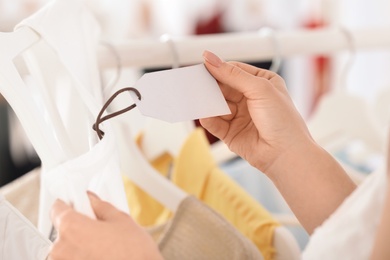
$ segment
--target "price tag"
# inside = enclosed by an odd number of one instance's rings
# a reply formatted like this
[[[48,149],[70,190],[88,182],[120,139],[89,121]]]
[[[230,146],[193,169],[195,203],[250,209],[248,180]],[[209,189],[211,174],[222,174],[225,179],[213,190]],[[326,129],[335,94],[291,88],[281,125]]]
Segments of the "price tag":
[[[148,73],[142,76],[136,83],[134,87],[141,93],[141,101],[137,97],[133,92],[131,95],[139,110],[143,115],[173,123],[177,122],[230,114],[231,112],[223,95],[216,81],[207,70],[203,64],[175,69]]]

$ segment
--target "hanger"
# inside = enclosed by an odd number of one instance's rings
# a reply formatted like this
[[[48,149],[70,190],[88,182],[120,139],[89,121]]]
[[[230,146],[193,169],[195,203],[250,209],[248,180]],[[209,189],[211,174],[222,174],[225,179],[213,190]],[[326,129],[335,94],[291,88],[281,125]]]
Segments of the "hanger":
[[[27,86],[13,62],[15,58],[20,57],[28,50],[36,46],[41,43],[41,37],[33,30],[30,27],[24,26],[16,29],[16,31],[9,33],[0,33],[0,52],[4,53],[0,59],[0,90],[16,114],[33,146],[42,162],[42,167],[48,170],[54,168],[69,158],[72,154],[69,149],[68,136],[63,132],[56,132],[56,130],[61,129],[62,125],[57,128],[53,124],[60,122],[51,117],[55,114],[53,113],[48,116],[45,113],[47,107],[40,107],[33,94],[30,88],[32,86]],[[49,94],[44,91],[45,98],[49,98]],[[45,105],[52,106],[54,103],[45,103]],[[38,72],[39,68],[35,67],[36,71],[33,72]],[[88,212],[93,212],[91,208]],[[44,89],[40,88],[41,92]]]
[[[18,39],[1,42],[4,44],[3,48],[8,54],[1,57],[6,61],[7,55],[10,62],[4,66],[3,72],[7,70],[15,70],[13,73],[5,73],[13,76],[13,80],[7,85],[11,86],[16,84],[25,85],[23,81],[12,62],[14,58],[23,52],[23,61],[36,84],[32,84],[24,87],[24,94],[28,93],[25,99],[30,99],[31,106],[36,106],[38,111],[34,122],[47,121],[41,125],[35,123],[31,123],[27,126],[23,117],[32,114],[33,108],[28,108],[27,101],[20,102],[20,106],[28,112],[16,112],[17,108],[15,107],[18,101],[10,101],[15,99],[12,94],[8,95],[9,102],[15,111],[34,147],[46,168],[56,165],[68,158],[72,158],[87,151],[92,145],[96,143],[96,140],[90,140],[91,132],[79,130],[83,128],[90,130],[90,123],[86,122],[83,111],[85,111],[83,102],[78,99],[72,94],[72,104],[68,106],[71,111],[71,124],[78,125],[70,129],[65,127],[63,120],[60,116],[55,96],[60,96],[57,89],[52,87],[57,81],[57,70],[53,66],[48,56],[55,55],[55,51],[45,46],[45,42],[40,40],[40,36],[32,29],[28,26],[24,26],[23,22],[16,27],[15,32],[9,33],[8,39],[14,37]],[[28,92],[31,87],[35,87],[40,94],[39,101],[34,103],[32,99],[33,96]],[[49,142],[50,151],[42,151],[47,148],[39,148]],[[40,133],[45,133],[46,138],[40,138],[36,136],[35,132]],[[59,153],[59,159],[46,159],[54,156]],[[14,49],[22,47],[20,50],[15,50],[15,53],[9,52],[11,48]],[[34,128],[34,125],[37,130],[29,130]],[[53,135],[53,140],[48,138]],[[45,108],[43,113],[41,107]],[[15,96],[22,96],[21,93]],[[12,90],[2,90],[3,92]],[[40,141],[34,141],[38,138]],[[43,105],[36,105],[40,103]]]
[[[271,64],[269,70],[275,73],[277,73],[279,70],[281,66],[282,60],[280,48],[280,44],[278,40],[276,35],[275,30],[270,27],[262,27],[258,32],[261,36],[267,37],[271,40],[273,48],[274,48],[274,53]]]
[[[167,179],[151,166],[150,164],[139,149],[136,143],[134,142],[133,137],[128,127],[123,124],[118,124],[115,129],[119,145],[119,149],[121,160],[121,168],[125,176],[126,176],[140,188],[173,212],[176,212],[179,204],[189,195]]]
[[[43,10],[32,20],[28,19],[21,22],[13,33],[1,34],[1,46],[6,54],[0,57],[0,89],[11,105],[21,122],[28,136],[42,161],[42,167],[46,172],[77,156],[80,151],[75,149],[71,150],[64,149],[66,142],[70,139],[63,136],[53,125],[57,122],[51,117],[59,115],[47,113],[48,106],[54,106],[54,110],[58,108],[55,103],[43,102],[42,106],[32,98],[36,95],[41,95],[48,100],[54,92],[49,82],[55,82],[55,77],[59,75],[71,79],[73,84],[69,86],[73,90],[71,98],[77,99],[88,117],[81,117],[85,114],[80,113],[79,119],[84,119],[84,124],[79,125],[72,121],[72,128],[79,131],[78,135],[85,133],[86,152],[90,151],[90,145],[96,144],[88,132],[94,132],[91,128],[94,116],[99,110],[100,105],[98,100],[101,96],[91,96],[97,92],[90,88],[95,87],[96,77],[89,78],[96,70],[94,62],[94,41],[84,42],[79,48],[63,42],[61,38],[69,38],[67,34],[80,33],[63,26],[63,20],[58,20],[58,14],[63,13],[63,7],[71,11],[84,11],[83,6],[76,1],[70,3],[66,1],[54,1]],[[49,189],[48,183],[54,183],[63,189],[61,193],[57,193],[61,198],[73,202],[74,208],[91,217],[95,217],[85,190],[92,187],[99,189],[106,200],[126,212],[128,208],[119,170],[120,165],[113,165],[113,173],[106,171],[91,171],[86,175],[74,175],[68,179],[68,171],[61,168],[54,174],[46,174],[42,181],[42,194],[49,196],[41,196],[40,203],[39,229],[47,236],[50,232],[50,222],[48,213],[55,198]],[[28,50],[32,52],[28,57],[26,65],[32,67],[34,76],[42,77],[45,72],[50,74],[50,70],[43,70],[50,67],[50,63],[45,54],[50,55],[57,59],[59,68],[65,70],[64,75],[56,74],[37,82],[44,84],[34,92],[26,86],[12,61],[17,55]],[[82,36],[93,38],[96,27],[92,20],[88,20],[88,13],[77,12],[86,20],[80,23],[90,30],[83,30]],[[45,26],[47,24],[52,27],[48,29],[62,28],[59,38],[53,37]],[[79,55],[70,57],[62,54],[64,48],[66,55],[70,50],[83,55],[80,60]],[[69,179],[80,176],[79,185],[73,185]],[[115,148],[115,137],[111,135],[112,142],[105,142]],[[104,178],[110,178],[110,183],[103,186]],[[72,68],[88,68],[80,73]],[[99,150],[99,142],[93,152]],[[71,66],[79,62],[80,66]],[[108,132],[109,125],[108,123],[105,127]],[[85,54],[90,59],[83,59]],[[59,22],[53,25],[49,22]],[[88,49],[83,54],[83,48]],[[48,51],[40,55],[43,50]],[[118,166],[118,172],[114,167]],[[97,140],[96,135],[92,136]]]
[[[23,53],[24,63],[37,84],[28,85],[34,87],[39,96],[39,101],[45,109],[44,114],[40,116],[48,121],[50,131],[54,135],[59,147],[55,151],[62,151],[64,155],[63,158],[73,158],[87,151],[96,143],[97,139],[93,140],[91,136],[95,137],[90,129],[92,123],[93,117],[90,113],[81,99],[77,89],[62,89],[54,86],[58,85],[58,76],[60,76],[55,68],[53,69],[51,57],[57,59],[57,49],[48,48],[45,41],[39,41],[40,37],[30,26],[31,19],[27,18],[17,25],[16,31],[32,31],[37,37],[37,42]],[[59,9],[62,3],[48,5],[45,10],[40,10],[39,13],[48,12],[44,19],[54,21],[53,26],[57,26],[58,20],[52,19],[50,12]],[[93,72],[91,67],[81,62],[80,67],[89,73]],[[59,108],[59,103],[70,100],[71,98],[71,103],[67,104],[66,110]],[[47,29],[45,23],[35,24],[33,23],[33,27]],[[82,84],[96,87],[96,83],[91,80],[86,82],[81,82]],[[61,63],[69,65],[69,59],[60,56]],[[62,39],[52,38],[47,41],[50,42],[59,43]],[[69,36],[69,30],[64,32],[63,37]],[[76,47],[78,53],[86,50]],[[70,94],[64,98],[62,91]],[[36,146],[32,141],[35,148],[42,142],[37,142]],[[89,34],[92,35],[96,32],[92,30]],[[64,113],[69,115],[69,117],[63,117]],[[79,77],[73,77],[77,81]],[[30,127],[24,127],[24,129],[30,129]],[[40,157],[44,160],[41,152]],[[66,125],[64,120],[68,120]],[[90,17],[83,17],[87,19]],[[46,129],[49,127],[42,127]],[[9,44],[7,51],[9,50]]]
[[[110,80],[108,82],[103,88],[103,96],[105,97],[109,96],[118,82],[121,76],[122,70],[122,61],[120,56],[117,50],[114,46],[114,45],[107,41],[100,41],[100,44],[108,49],[112,54],[115,59],[115,61],[116,65],[114,74]],[[102,72],[99,73],[102,75]]]
[[[195,125],[193,121],[188,121],[176,123],[170,123],[160,120],[152,118],[147,118],[146,121],[143,133],[143,137],[141,143],[143,153],[148,160],[151,161],[166,153],[170,154],[172,157],[177,158],[182,146],[189,135],[195,129]],[[165,34],[160,37],[160,41],[167,43],[172,53],[172,69],[179,68],[180,61],[176,46],[171,36],[167,34]]]
[[[349,48],[350,56],[344,68],[341,73],[340,82],[340,86],[326,94],[321,98],[317,107],[313,114],[307,121],[308,127],[313,137],[317,142],[328,150],[332,151],[336,151],[342,147],[344,147],[354,139],[363,140],[366,146],[373,151],[380,153],[384,152],[384,143],[385,137],[374,120],[374,116],[372,111],[367,102],[363,99],[350,93],[346,90],[348,73],[352,66],[355,53],[354,39],[349,31],[344,28],[339,31],[345,35]]]
[[[131,126],[131,122],[127,121],[125,117],[117,117],[111,121],[114,127],[115,135],[117,139],[122,173],[132,181],[132,182],[167,208],[173,212],[177,211],[179,204],[189,195],[167,179],[151,166],[147,157],[140,150],[133,138]],[[153,141],[153,139],[147,139]]]
[[[41,94],[40,101],[45,108],[46,118],[50,121],[54,132],[66,153],[66,158],[72,158],[89,150],[90,146],[88,139],[88,131],[80,131],[82,125],[86,126],[86,116],[89,112],[85,110],[82,100],[77,95],[76,90],[59,85],[59,78],[61,78],[63,72],[55,66],[53,66],[53,59],[57,60],[56,53],[51,50],[51,48],[47,48],[46,43],[41,42],[25,52],[24,57],[25,62],[28,69],[34,79],[36,84],[30,87],[36,88],[36,92]],[[72,102],[67,104],[66,112],[62,109],[63,113],[69,114],[69,121],[66,128],[65,123],[64,116],[60,111],[61,104],[67,99]]]
[[[46,122],[42,113],[29,92],[29,90],[13,62],[15,58],[34,45],[39,42],[40,38],[38,34],[28,27],[22,27],[13,32],[5,33],[0,33],[0,91],[12,108],[19,119],[24,129],[29,129],[25,132],[32,143],[43,163],[48,168],[53,167],[63,161],[66,157],[67,152],[64,143],[60,142],[62,136],[55,136],[51,126]]]

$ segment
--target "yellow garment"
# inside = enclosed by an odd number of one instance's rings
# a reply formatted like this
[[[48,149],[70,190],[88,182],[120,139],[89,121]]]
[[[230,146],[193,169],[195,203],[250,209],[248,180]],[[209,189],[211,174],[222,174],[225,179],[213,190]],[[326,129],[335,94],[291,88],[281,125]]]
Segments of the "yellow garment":
[[[209,145],[203,129],[198,128],[189,136],[182,148],[177,158],[173,160],[170,156],[165,155],[153,162],[151,164],[165,176],[168,176],[170,167],[172,164],[171,181],[189,194],[194,196],[223,216],[236,228],[245,236],[253,242],[261,252],[265,259],[273,259],[275,252],[273,245],[273,239],[274,229],[279,225],[265,209],[235,182],[219,169],[212,156]],[[151,226],[160,225],[166,223],[172,216],[171,212],[160,204],[147,194],[137,187],[131,181],[124,177],[125,187],[132,217],[140,224],[144,226]]]

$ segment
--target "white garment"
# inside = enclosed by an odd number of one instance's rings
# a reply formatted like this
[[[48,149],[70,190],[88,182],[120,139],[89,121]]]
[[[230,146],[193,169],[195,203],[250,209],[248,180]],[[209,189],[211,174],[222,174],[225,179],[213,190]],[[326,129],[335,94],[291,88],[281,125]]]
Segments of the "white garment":
[[[42,171],[41,182],[40,205],[38,227],[41,232],[47,237],[50,233],[51,229],[50,210],[56,198],[60,198],[68,203],[72,203],[76,211],[81,212],[93,218],[94,216],[86,191],[91,190],[104,200],[109,202],[124,212],[129,213],[128,205],[125,196],[123,183],[121,177],[118,155],[116,148],[115,136],[107,123],[106,125],[104,138],[87,153],[64,163],[55,168],[48,171]]]
[[[23,20],[16,28],[23,26],[29,26],[39,33],[44,40],[54,49],[61,61],[67,68],[74,78],[90,91],[101,105],[102,100],[100,84],[99,71],[96,52],[99,42],[100,32],[100,28],[98,23],[91,12],[87,8],[82,1],[74,0],[53,0],[33,15]]]
[[[80,0],[57,0],[52,2],[31,17],[22,22],[19,26],[28,26],[34,29],[45,42],[48,55],[50,50],[54,50],[58,59],[50,59],[50,65],[55,68],[54,73],[58,74],[61,84],[49,86],[55,88],[62,88],[66,91],[77,90],[71,98],[82,102],[85,110],[89,112],[91,116],[87,118],[80,117],[88,122],[87,129],[71,121],[68,129],[77,129],[85,137],[85,131],[90,131],[89,137],[96,137],[96,133],[92,131],[92,119],[96,117],[102,105],[102,93],[99,80],[98,66],[96,57],[97,35],[98,28],[96,22]],[[67,159],[62,163],[50,169],[43,164],[42,168],[38,227],[45,237],[50,235],[52,226],[50,216],[50,210],[55,200],[59,198],[68,203],[72,203],[76,210],[93,218],[94,214],[85,190],[91,190],[104,200],[109,202],[124,212],[129,212],[120,170],[120,164],[116,146],[116,139],[109,123],[104,123],[102,127],[106,134],[102,140],[96,144],[92,143],[91,147],[88,151],[72,153],[73,157]],[[70,119],[76,117],[80,118],[78,114],[73,114]],[[77,137],[70,134],[71,140]],[[56,70],[64,70],[60,73]]]
[[[302,259],[317,259],[339,259],[348,260],[369,259],[375,241],[375,237],[382,213],[387,189],[387,175],[385,169],[380,169],[369,176],[342,204],[322,225],[316,229],[311,237],[307,246],[302,255]]]
[[[0,238],[0,259],[9,260],[17,260],[21,259],[30,260],[43,260],[47,258],[51,246],[51,242],[40,234],[38,230],[19,212],[10,204],[6,200],[0,193],[0,231],[1,229]]]
[[[99,68],[96,55],[100,36],[100,29],[97,22],[81,0],[54,0],[33,15],[27,18],[17,25],[16,29],[25,26],[30,27],[40,35],[44,43],[33,46],[33,52],[37,56],[36,63],[40,66],[38,74],[35,70],[30,71],[36,79],[43,78],[36,84],[43,84],[50,97],[54,101],[65,127],[73,149],[79,155],[87,151],[97,139],[90,141],[91,136],[96,137],[91,127],[92,123],[103,104],[103,92],[101,86]],[[91,104],[86,104],[80,95],[81,87],[93,96],[96,111],[91,110]]]

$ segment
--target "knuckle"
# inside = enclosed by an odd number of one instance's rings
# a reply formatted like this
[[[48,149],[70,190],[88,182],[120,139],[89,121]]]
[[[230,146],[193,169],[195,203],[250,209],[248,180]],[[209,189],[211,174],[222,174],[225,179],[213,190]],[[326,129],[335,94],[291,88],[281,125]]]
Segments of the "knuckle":
[[[243,74],[242,73],[241,69],[233,65],[234,66],[229,66],[229,68],[228,72],[231,77],[239,77]]]

